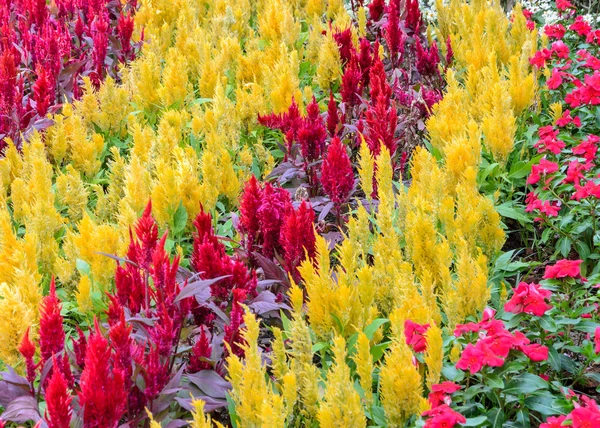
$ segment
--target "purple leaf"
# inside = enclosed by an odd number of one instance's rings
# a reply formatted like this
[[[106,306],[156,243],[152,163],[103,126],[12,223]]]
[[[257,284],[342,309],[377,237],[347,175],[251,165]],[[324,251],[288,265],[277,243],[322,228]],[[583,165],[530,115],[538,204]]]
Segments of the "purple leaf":
[[[227,391],[231,390],[231,385],[214,370],[203,370],[197,373],[188,375],[188,379],[208,396],[216,398],[225,398]]]
[[[19,397],[31,395],[29,384],[26,379],[16,374],[11,367],[7,367],[8,371],[0,373],[3,379],[0,383],[0,406],[7,408],[9,403]]]
[[[2,420],[17,423],[25,423],[29,421],[36,423],[41,419],[36,398],[32,395],[19,397],[14,400],[7,406],[2,414]]]
[[[198,280],[188,284],[182,289],[175,300],[176,302],[195,295],[199,303],[206,301],[210,296],[210,286],[220,280],[232,276],[230,275],[225,275],[217,278],[205,280]]]
[[[263,291],[248,305],[257,315],[261,315],[265,313],[270,311],[283,309],[290,310],[290,307],[284,303],[276,301],[276,296],[272,292],[268,291]]]
[[[289,285],[288,278],[284,270],[271,260],[256,252],[253,252],[254,257],[262,269],[265,277],[265,279],[280,280],[284,285]]]

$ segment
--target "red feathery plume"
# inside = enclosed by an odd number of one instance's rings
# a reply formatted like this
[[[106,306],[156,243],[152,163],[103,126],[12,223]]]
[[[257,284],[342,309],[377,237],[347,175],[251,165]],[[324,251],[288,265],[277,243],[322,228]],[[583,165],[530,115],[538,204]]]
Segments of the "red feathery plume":
[[[119,16],[117,26],[117,32],[121,45],[122,55],[121,59],[123,62],[131,58],[131,38],[133,33],[134,25],[134,20],[131,13],[125,14],[124,13]]]
[[[189,363],[187,365],[187,371],[190,373],[195,373],[202,370],[208,370],[212,368],[212,363],[210,359],[212,352],[212,348],[208,338],[206,335],[204,328],[202,328],[200,336],[194,345],[191,351]]]
[[[40,338],[39,342],[41,351],[42,363],[44,363],[51,358],[53,354],[60,353],[64,348],[65,335],[63,327],[63,319],[61,315],[61,304],[56,294],[55,281],[53,277],[50,286],[50,294],[43,298],[40,308],[40,327],[39,332]]]
[[[262,196],[262,203],[258,210],[259,221],[262,240],[262,254],[268,258],[272,258],[276,252],[281,252],[281,246],[279,241],[279,237],[281,228],[285,214],[291,204],[291,198],[289,192],[285,189],[273,187],[270,183],[267,183],[264,188]]]
[[[140,368],[145,385],[144,393],[146,400],[150,401],[157,397],[169,380],[169,359],[161,357],[158,347],[151,345],[148,354],[145,351],[146,346],[138,345],[134,347],[133,358]]]
[[[136,224],[135,229],[136,235],[141,245],[136,247],[132,238],[130,242],[130,250],[133,254],[129,255],[130,259],[145,269],[149,268],[152,261],[153,254],[157,244],[158,238],[158,226],[152,215],[152,203],[150,199],[142,215]]]
[[[240,214],[238,226],[238,231],[245,236],[243,243],[245,248],[249,253],[255,250],[256,241],[259,233],[260,225],[258,215],[258,210],[261,204],[262,191],[256,178],[253,174],[245,184],[240,199]]]
[[[397,3],[392,1],[387,8],[387,22],[384,27],[384,36],[390,53],[390,57],[392,61],[392,65],[395,66],[399,63],[401,57],[404,51],[404,43],[405,37],[404,33],[400,27],[400,20],[399,11]]]
[[[327,136],[327,131],[323,119],[320,114],[320,110],[318,104],[313,96],[312,102],[307,107],[307,116],[302,122],[297,134],[297,139],[300,145],[305,164],[312,163],[321,157]]]
[[[34,363],[33,358],[35,354],[36,348],[34,344],[30,339],[29,334],[31,329],[28,327],[23,337],[18,350],[25,359],[26,363],[27,380],[32,385],[36,377],[37,365]]]
[[[61,370],[54,370],[45,391],[45,395],[47,408],[45,418],[48,424],[49,428],[70,428],[70,423],[72,410],[71,403],[72,398],[68,390],[68,383]],[[58,367],[59,362],[54,354],[53,359],[54,367]]]
[[[421,13],[419,9],[419,4],[418,0],[406,0],[406,17],[405,19],[406,27],[412,29],[415,34],[418,33],[422,25],[422,18]]]
[[[314,220],[314,212],[310,204],[303,200],[297,210],[291,209],[288,212],[281,230],[281,240],[284,253],[284,261],[287,272],[291,273],[295,281],[299,280],[298,268],[308,255],[309,258],[313,259],[315,255],[315,241],[316,241],[313,224]]]
[[[38,66],[38,77],[36,81],[33,86],[34,98],[36,104],[36,108],[38,115],[42,117],[46,115],[49,106],[52,100],[53,92],[51,87],[51,83],[48,78],[47,73],[45,68],[41,66]]]
[[[80,383],[79,402],[83,410],[83,422],[85,427],[96,428],[116,428],[125,411],[127,398],[127,393],[125,389],[125,375],[123,371],[113,366],[114,358],[107,340],[100,331],[97,320],[95,321],[94,331],[88,341],[85,362],[85,367],[81,375]]]
[[[350,26],[346,30],[338,31],[332,34],[336,42],[337,42],[341,60],[343,65],[349,62],[352,57],[355,53],[355,48],[352,39],[352,32]]]
[[[73,348],[76,360],[76,364],[82,369],[84,368],[85,364],[85,358],[87,346],[87,340],[82,330],[78,326],[76,327],[78,334],[78,339],[73,338],[72,340]]]
[[[334,137],[331,142],[328,148],[327,154],[323,162],[321,173],[321,181],[324,191],[330,198],[334,204],[338,208],[343,204],[347,202],[354,185],[354,176],[351,163],[345,147],[338,137]]]
[[[109,331],[109,335],[112,347],[115,351],[114,362],[114,367],[123,372],[126,384],[131,382],[132,370],[132,365],[131,348],[132,344],[131,337],[132,327],[126,323],[124,311],[121,311],[121,315],[118,323],[114,324]]]
[[[415,45],[417,60],[416,65],[420,74],[426,76],[439,76],[439,72],[438,65],[440,61],[439,53],[437,45],[435,42],[428,48],[423,46],[417,36]]]
[[[385,0],[373,0],[368,6],[370,18],[373,21],[379,21],[384,11],[385,7]]]
[[[93,50],[92,58],[98,78],[102,78],[104,70],[104,65],[107,52],[108,42],[108,23],[103,14],[101,14],[96,16],[91,25],[92,30]]]
[[[228,344],[233,354],[243,358],[244,352],[241,347],[243,344],[243,339],[241,336],[241,328],[243,321],[244,310],[241,304],[246,298],[246,290],[236,289],[233,292],[233,300],[232,309],[230,315],[230,323],[224,327],[225,334],[223,341]],[[226,347],[226,354],[229,354],[229,352]]]
[[[342,78],[341,87],[340,91],[342,96],[342,101],[347,104],[348,110],[359,103],[359,98],[362,93],[362,89],[360,85],[362,78],[362,74],[358,64],[358,61],[354,55],[345,68]]]

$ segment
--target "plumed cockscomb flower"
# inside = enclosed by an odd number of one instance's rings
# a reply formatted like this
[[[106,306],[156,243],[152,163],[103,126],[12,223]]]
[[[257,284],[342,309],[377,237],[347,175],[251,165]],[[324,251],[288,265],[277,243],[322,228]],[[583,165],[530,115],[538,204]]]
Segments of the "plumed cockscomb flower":
[[[338,44],[338,48],[342,62],[342,64],[347,64],[355,53],[355,49],[354,44],[352,38],[352,32],[350,26],[347,29],[339,31],[333,33],[333,37]]]
[[[121,46],[122,56],[121,61],[125,61],[132,58],[131,51],[131,38],[133,33],[134,27],[134,20],[131,13],[126,14],[122,13],[123,14],[119,15],[117,26],[117,32]]]
[[[94,330],[88,341],[85,362],[85,367],[81,375],[80,383],[79,402],[83,410],[83,422],[85,427],[96,428],[116,428],[125,411],[127,399],[127,393],[125,387],[125,375],[122,370],[114,367],[114,357],[107,339],[101,333],[96,319]]]
[[[372,0],[368,5],[369,12],[370,18],[373,21],[379,21],[385,9],[385,1],[383,0]]]
[[[328,105],[327,120],[327,129],[329,133],[333,138],[337,133],[337,129],[340,119],[338,111],[337,104],[333,96],[333,92],[330,92],[330,96]]]
[[[203,327],[199,337],[192,348],[190,355],[190,359],[187,365],[187,369],[188,373],[195,373],[202,370],[208,370],[212,368],[212,363],[210,359],[212,352],[212,347]]]
[[[321,171],[321,183],[325,192],[336,206],[339,207],[348,201],[351,192],[354,186],[354,175],[351,163],[347,153],[346,148],[338,137],[334,137],[329,145],[325,159],[324,159]]]
[[[291,198],[289,192],[282,188],[275,187],[268,182],[264,188],[262,195],[262,201],[260,206],[258,212],[262,242],[262,254],[269,258],[273,257],[276,251],[280,253],[281,247],[279,239],[282,224],[286,213],[291,204]]]
[[[131,238],[128,256],[133,262],[139,264],[143,269],[148,269],[152,261],[152,257],[158,241],[158,226],[152,215],[152,202],[150,200],[144,210],[143,214],[137,222],[135,228],[136,236],[139,243],[137,246],[135,240]]]
[[[27,329],[18,348],[18,350],[24,358],[26,362],[26,367],[27,379],[32,385],[36,377],[37,365],[35,364],[33,359],[35,354],[36,348],[34,344],[31,340],[29,336],[30,332],[30,328]]]
[[[245,184],[240,200],[240,205],[239,209],[240,213],[238,227],[239,232],[244,235],[243,242],[247,251],[253,251],[256,240],[259,233],[260,225],[258,214],[258,210],[261,204],[262,191],[255,176],[253,174]]]
[[[54,278],[52,278],[50,286],[50,293],[42,301],[40,308],[40,323],[39,334],[40,338],[39,342],[41,351],[42,363],[44,363],[55,354],[60,353],[64,348],[65,335],[63,327],[63,319],[61,315],[61,304],[56,294],[56,290]]]
[[[291,273],[295,281],[299,281],[299,275],[297,269],[307,256],[312,259],[315,255],[315,244],[316,240],[313,223],[314,223],[314,212],[310,204],[303,200],[297,210],[290,209],[285,218],[281,232],[281,240],[284,253],[285,268],[287,272]]]
[[[61,370],[53,370],[53,371],[45,391],[45,396],[47,408],[45,418],[49,428],[70,428],[70,423],[72,410],[71,405],[72,397],[68,390],[68,382]],[[58,367],[59,362],[55,355],[52,357],[54,366]]]
[[[320,114],[320,109],[314,96],[312,102],[307,105],[307,116],[302,122],[297,134],[297,139],[300,145],[305,164],[311,163],[319,159],[323,153],[327,132],[324,121]]]
[[[45,68],[41,66],[38,66],[37,79],[33,86],[33,97],[36,103],[36,109],[39,116],[45,116],[52,101],[53,101],[54,93],[52,89],[52,84],[49,79]]]
[[[244,344],[242,335],[241,334],[241,328],[245,311],[242,305],[247,296],[245,291],[240,289],[235,289],[233,292],[233,300],[232,309],[230,315],[230,323],[224,327],[225,334],[223,341],[229,346],[226,349],[226,354],[229,354],[229,348],[233,354],[239,357],[244,357],[244,350],[242,346]]]
[[[362,78],[362,73],[359,66],[358,61],[354,55],[346,66],[342,78],[340,93],[342,97],[342,101],[347,105],[347,109],[350,109],[354,106],[358,105],[363,88],[361,84]]]

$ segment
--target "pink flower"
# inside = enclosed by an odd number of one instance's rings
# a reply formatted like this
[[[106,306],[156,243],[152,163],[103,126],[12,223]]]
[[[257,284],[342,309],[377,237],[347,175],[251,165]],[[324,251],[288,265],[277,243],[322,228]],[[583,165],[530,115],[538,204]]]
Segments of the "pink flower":
[[[457,368],[463,370],[469,370],[471,374],[479,372],[483,366],[483,360],[485,356],[485,352],[484,352],[473,344],[468,344],[463,351],[459,360],[456,365]]]
[[[563,77],[567,74],[555,68],[554,68],[551,75],[550,79],[548,79],[546,83],[549,89],[554,90],[558,88],[562,85],[563,81]]]
[[[544,279],[548,279],[573,278],[581,278],[580,267],[582,260],[559,260],[556,264],[551,266],[547,266],[545,270]]]
[[[553,25],[548,25],[544,28],[544,32],[549,38],[562,39],[566,31],[565,27],[561,24],[557,24]]]
[[[571,412],[570,417],[572,421],[572,428],[591,428],[600,426],[600,414],[597,408],[580,407],[575,409]]]
[[[558,171],[559,167],[557,163],[548,160],[544,158],[540,160],[539,164],[532,166],[532,171],[530,175],[527,180],[527,184],[534,184],[540,181],[541,175],[546,175],[551,174]]]
[[[545,301],[550,298],[552,294],[549,290],[542,289],[539,284],[520,282],[516,289],[512,297],[505,305],[505,311],[513,313],[526,313],[538,316],[543,316],[552,306]]]
[[[529,357],[531,361],[537,362],[546,361],[548,358],[548,348],[540,344],[534,343],[534,344],[522,346],[521,349],[523,353]]]
[[[564,11],[568,9],[573,9],[575,8],[572,3],[568,0],[556,0],[556,6],[559,11]]]
[[[594,335],[594,337],[595,353],[598,354],[600,353],[600,327],[596,327]]]
[[[566,418],[566,416],[562,415],[563,416],[553,417],[549,417],[546,421],[546,422],[541,424],[539,428],[561,428],[563,427],[562,423]]]
[[[551,52],[557,56],[558,58],[567,59],[570,52],[570,51],[569,47],[561,40],[560,40],[553,42],[551,46]]]
[[[586,36],[591,32],[592,28],[588,22],[584,20],[585,19],[581,16],[577,16],[574,22],[569,27],[569,29],[574,31],[580,35],[581,36]]]
[[[440,384],[436,384],[432,385],[431,391],[429,395],[428,394],[428,399],[432,407],[433,408],[438,406],[444,403],[448,405],[451,400],[448,394],[452,394],[462,388],[462,387],[450,381],[446,381]]]
[[[534,55],[530,60],[531,65],[532,65],[538,68],[541,68],[546,65],[546,62],[550,59],[552,52],[548,49],[544,48],[544,49],[537,51]]]
[[[427,345],[426,340],[424,335],[429,327],[429,324],[423,324],[423,325],[415,323],[410,320],[406,320],[404,324],[404,333],[407,344],[416,352],[425,352]]]
[[[448,405],[444,404],[427,411],[423,412],[422,416],[431,418],[425,422],[425,428],[449,428],[453,427],[457,424],[461,424],[466,423],[466,419],[463,415],[451,409]]]

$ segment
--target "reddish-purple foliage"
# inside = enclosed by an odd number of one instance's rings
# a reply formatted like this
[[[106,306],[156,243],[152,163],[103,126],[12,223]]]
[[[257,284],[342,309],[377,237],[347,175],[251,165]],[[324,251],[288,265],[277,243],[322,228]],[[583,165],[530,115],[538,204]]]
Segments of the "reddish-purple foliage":
[[[84,75],[89,77],[96,87],[107,76],[119,79],[119,64],[134,58],[140,46],[131,41],[134,24],[133,18],[137,5],[135,0],[126,2],[107,0],[58,0],[49,3],[43,0],[0,1],[0,107],[0,154],[6,145],[6,138],[11,138],[19,148],[21,143],[21,132],[27,133],[32,129],[43,129],[49,121],[43,120],[46,114],[57,111],[65,97],[70,101],[79,97]]]

